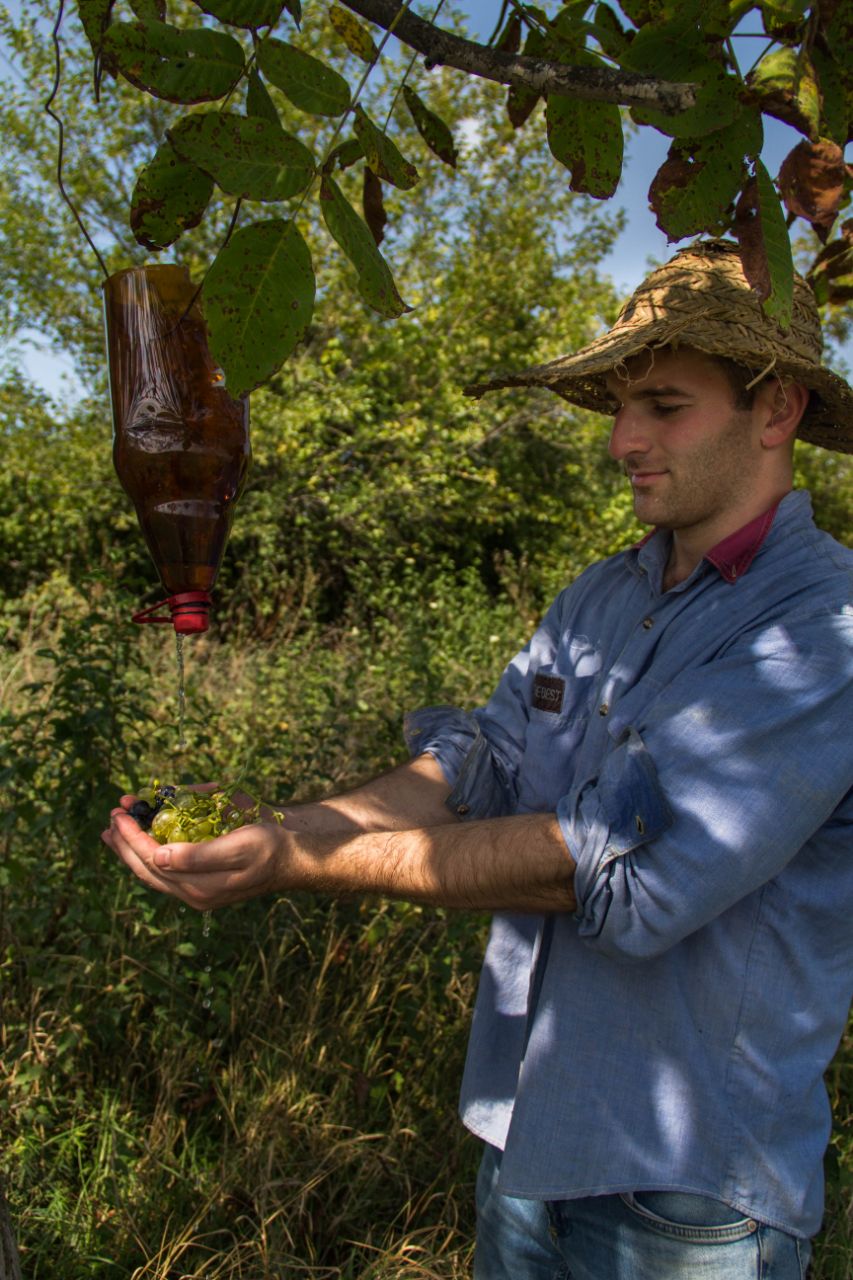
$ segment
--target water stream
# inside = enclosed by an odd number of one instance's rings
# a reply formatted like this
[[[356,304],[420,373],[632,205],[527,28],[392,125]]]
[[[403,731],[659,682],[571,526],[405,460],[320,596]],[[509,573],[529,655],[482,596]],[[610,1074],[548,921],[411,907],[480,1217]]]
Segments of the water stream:
[[[186,694],[185,689],[184,637],[182,633],[176,632],[176,651],[178,686],[178,749],[182,752],[186,749],[185,726]]]

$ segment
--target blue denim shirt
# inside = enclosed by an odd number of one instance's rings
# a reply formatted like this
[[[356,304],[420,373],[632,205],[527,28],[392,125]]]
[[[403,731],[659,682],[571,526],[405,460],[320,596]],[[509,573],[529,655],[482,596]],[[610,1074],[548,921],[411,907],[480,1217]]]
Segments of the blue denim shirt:
[[[465,819],[555,811],[575,868],[576,909],[543,917],[502,913],[493,919],[473,1020],[461,1101],[464,1124],[503,1151],[500,1187],[508,1195],[567,1198],[645,1189],[672,1189],[717,1197],[759,1220],[804,1237],[818,1230],[823,1208],[822,1160],[831,1124],[822,1076],[845,1028],[853,977],[853,554],[815,527],[807,493],[788,494],[747,573],[730,581],[707,558],[675,589],[661,589],[670,536],[659,530],[644,544],[592,566],[557,598],[527,647],[508,665],[489,704],[471,713],[445,706],[418,711],[406,722],[410,749],[435,755],[454,789],[448,802]]]

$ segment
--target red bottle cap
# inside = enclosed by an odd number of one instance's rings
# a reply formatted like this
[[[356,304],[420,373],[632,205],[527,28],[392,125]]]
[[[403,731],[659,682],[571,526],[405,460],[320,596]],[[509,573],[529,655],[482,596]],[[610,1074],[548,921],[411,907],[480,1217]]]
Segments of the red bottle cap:
[[[172,624],[178,634],[192,634],[207,631],[209,624],[209,612],[212,601],[208,591],[192,591],[177,594],[159,602],[132,616],[132,622],[140,624]],[[156,612],[167,607],[170,615]]]

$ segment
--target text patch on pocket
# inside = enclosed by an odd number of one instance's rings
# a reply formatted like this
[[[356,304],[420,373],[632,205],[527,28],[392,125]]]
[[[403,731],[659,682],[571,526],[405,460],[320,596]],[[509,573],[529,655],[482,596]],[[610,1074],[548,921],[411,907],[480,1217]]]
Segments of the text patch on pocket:
[[[565,689],[565,680],[561,677],[536,674],[533,686],[532,707],[541,711],[559,714],[562,709]]]

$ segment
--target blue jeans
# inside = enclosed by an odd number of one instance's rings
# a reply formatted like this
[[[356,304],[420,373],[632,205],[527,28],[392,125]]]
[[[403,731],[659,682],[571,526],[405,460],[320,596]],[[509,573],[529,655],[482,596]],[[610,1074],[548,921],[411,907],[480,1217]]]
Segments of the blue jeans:
[[[474,1263],[474,1280],[781,1280],[804,1280],[811,1250],[808,1242],[756,1222],[720,1201],[692,1194],[652,1191],[552,1201],[522,1199],[500,1194],[496,1188],[501,1153],[486,1145],[477,1183],[477,1240]]]

